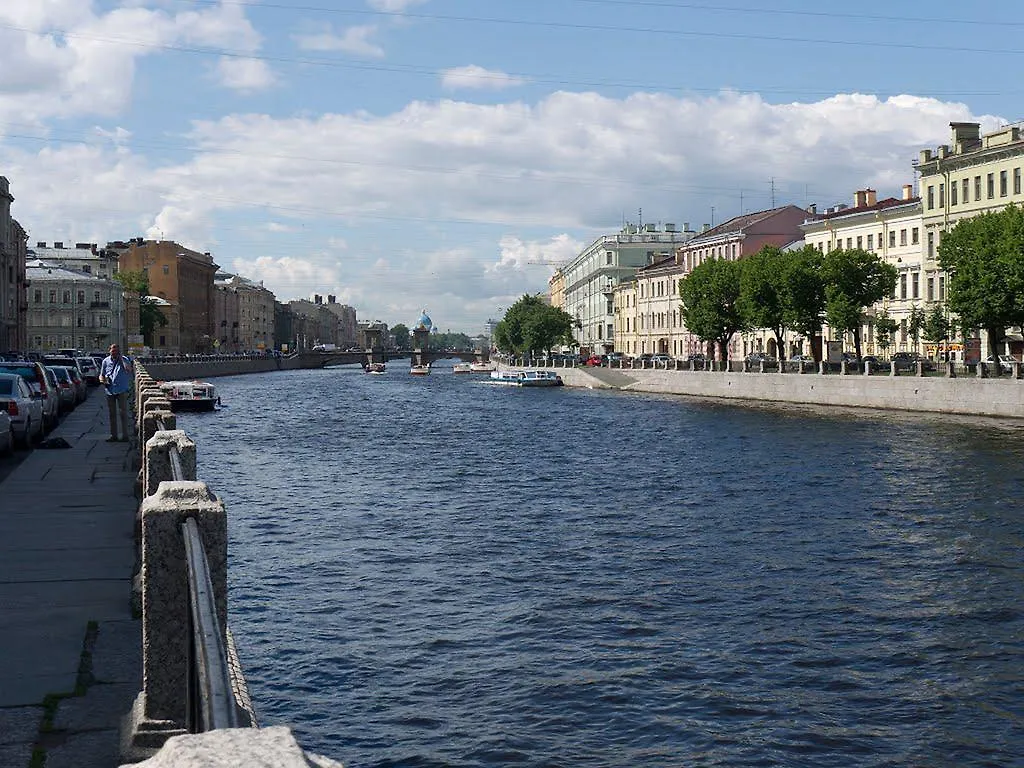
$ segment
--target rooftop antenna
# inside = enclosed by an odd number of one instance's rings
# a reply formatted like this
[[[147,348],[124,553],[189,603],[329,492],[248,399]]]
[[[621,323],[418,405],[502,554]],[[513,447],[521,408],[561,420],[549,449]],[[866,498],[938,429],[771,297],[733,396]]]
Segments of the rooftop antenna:
[[[643,226],[642,215],[642,207],[638,209],[639,224],[639,228],[642,230]]]
[[[775,208],[776,206],[774,177],[770,179],[771,185],[771,208]]]
[[[713,228],[715,219],[714,217],[715,211],[715,207],[711,205],[711,225]]]

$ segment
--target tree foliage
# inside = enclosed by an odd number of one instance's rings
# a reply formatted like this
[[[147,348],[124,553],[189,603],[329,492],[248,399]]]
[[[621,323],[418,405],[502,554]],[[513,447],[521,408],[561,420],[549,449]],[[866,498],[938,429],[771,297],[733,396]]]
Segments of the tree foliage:
[[[947,341],[955,335],[956,328],[941,305],[935,305],[926,315],[922,325],[922,334],[925,340],[937,344]]]
[[[897,268],[884,262],[876,255],[860,249],[832,250],[822,258],[821,271],[824,287],[826,319],[834,330],[853,333],[856,356],[861,358],[861,331],[865,308],[893,293],[897,277]]]
[[[572,344],[573,318],[563,310],[551,306],[535,295],[524,295],[506,311],[504,317],[496,326],[493,340],[496,347],[502,351],[513,352],[521,354],[551,350],[557,344]]]
[[[815,248],[808,246],[799,251],[784,251],[774,246],[766,246],[760,251],[741,262],[738,306],[745,328],[765,328],[775,334],[778,350],[784,350],[784,337],[787,330],[791,330],[808,337],[819,332],[824,305],[824,291],[820,271],[821,255]]]
[[[149,296],[149,284],[147,275],[143,270],[136,271],[120,271],[114,275],[114,279],[121,283],[125,291],[138,297],[140,312],[140,331],[146,344],[153,347],[154,332],[157,326],[164,327],[168,325],[168,320],[153,298]]]
[[[876,315],[874,323],[875,331],[875,338],[878,345],[881,349],[886,350],[893,343],[896,332],[899,326],[891,317],[887,311],[882,311]]]
[[[716,344],[718,349],[718,359],[723,362],[728,360],[728,344],[734,334],[747,327],[739,305],[742,263],[718,259],[711,259],[700,264],[679,282],[679,291],[682,304],[681,313],[687,328],[704,341]]]
[[[399,323],[391,328],[391,334],[393,337],[397,349],[407,349],[410,347],[411,335],[409,328],[403,323]]]
[[[958,315],[961,328],[984,328],[988,337],[989,346],[998,361],[998,345],[1008,327],[1024,325],[1024,210],[1016,206],[1009,206],[1001,212],[987,213],[962,220],[942,237],[939,247],[939,265],[949,273],[948,308]]]

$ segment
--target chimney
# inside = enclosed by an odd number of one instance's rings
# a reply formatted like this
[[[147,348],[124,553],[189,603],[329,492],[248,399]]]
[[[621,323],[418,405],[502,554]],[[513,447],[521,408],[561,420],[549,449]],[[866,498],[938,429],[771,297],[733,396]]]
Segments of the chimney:
[[[806,212],[813,216],[817,216],[817,211],[816,204],[812,203],[807,207]]]
[[[710,228],[711,228],[709,224],[706,223],[702,225],[701,233],[704,233],[710,230]]]
[[[902,200],[908,200],[912,199],[913,195],[913,184],[904,184],[902,188]]]
[[[38,241],[37,244],[37,248],[46,248],[46,242],[44,241]]]
[[[315,293],[314,298],[314,303],[318,305],[323,303],[322,302],[322,296]]]
[[[978,145],[981,139],[979,123],[951,122],[950,126],[952,133],[952,144],[955,152],[959,154]]]
[[[55,242],[54,244],[54,248],[57,249],[63,249],[63,242]]]
[[[328,298],[328,304],[335,304],[336,302],[336,296],[332,295],[328,295],[327,300]]]
[[[873,189],[865,189],[866,201],[866,205],[870,207],[877,204],[877,191]]]
[[[859,208],[865,206],[866,202],[866,190],[859,190],[855,192],[854,199],[854,208]]]

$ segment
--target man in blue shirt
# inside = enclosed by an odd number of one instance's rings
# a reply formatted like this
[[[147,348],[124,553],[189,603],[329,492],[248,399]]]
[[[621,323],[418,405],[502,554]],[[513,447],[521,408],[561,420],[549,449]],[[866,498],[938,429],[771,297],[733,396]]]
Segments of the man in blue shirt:
[[[120,353],[119,346],[115,343],[110,346],[108,355],[100,364],[99,382],[105,386],[107,397],[110,425],[110,436],[107,442],[129,441],[129,433],[128,398],[132,383],[133,369],[130,361]],[[118,438],[118,412],[120,412],[121,430]]]

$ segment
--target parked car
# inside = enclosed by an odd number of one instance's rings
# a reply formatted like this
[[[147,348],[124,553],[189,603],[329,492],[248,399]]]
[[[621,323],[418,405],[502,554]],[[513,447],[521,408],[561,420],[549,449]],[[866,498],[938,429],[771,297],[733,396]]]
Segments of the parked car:
[[[766,366],[773,365],[777,362],[775,358],[770,356],[763,352],[751,352],[744,357],[745,361],[753,366],[759,366],[761,362],[764,362]]]
[[[805,354],[795,354],[789,357],[789,362],[795,365],[803,364],[805,367],[809,365],[812,366],[816,364],[813,356]]]
[[[56,383],[52,373],[48,373],[41,362],[22,361],[20,362],[0,362],[0,373],[15,373],[22,377],[40,397],[42,408],[42,421],[44,430],[48,430],[58,422],[59,416],[59,395],[56,389]]]
[[[57,390],[59,394],[59,408],[62,413],[69,412],[74,409],[78,402],[78,395],[77,388],[71,377],[71,368],[64,366],[47,366],[49,370],[53,372],[57,383]]]
[[[673,362],[673,358],[669,355],[660,353],[652,355],[651,360],[656,367],[668,367],[669,364]]]
[[[598,367],[602,365],[602,360],[600,356],[592,355],[585,361],[584,365],[591,367]]]
[[[5,407],[0,409],[0,456],[6,456],[13,452],[16,442],[13,423]]]
[[[28,447],[42,439],[43,433],[43,420],[42,399],[21,374],[0,371],[0,407],[6,411],[11,423],[16,441],[21,445]]]
[[[918,362],[922,362],[924,370],[935,370],[934,362],[919,354],[908,352],[897,352],[892,355],[891,361],[895,363],[897,370],[911,370],[915,369]]]
[[[88,386],[98,386],[99,364],[91,357],[78,357],[76,360],[83,377]]]

